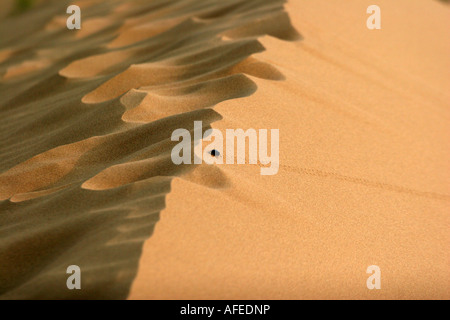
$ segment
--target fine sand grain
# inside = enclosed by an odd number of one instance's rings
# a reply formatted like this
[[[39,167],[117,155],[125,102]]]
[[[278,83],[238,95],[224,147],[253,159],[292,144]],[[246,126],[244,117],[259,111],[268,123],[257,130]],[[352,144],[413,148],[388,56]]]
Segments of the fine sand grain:
[[[366,29],[366,9],[373,2],[364,0],[228,0],[110,0],[44,1],[17,15],[0,15],[0,299],[293,299],[318,298],[393,299],[450,298],[450,174],[449,170],[450,90],[450,6],[434,0],[377,0],[382,10],[382,30]],[[201,121],[206,129],[280,129],[280,171],[274,176],[260,176],[260,165],[173,165],[170,154],[174,144],[170,137],[175,128],[193,129],[194,121]],[[82,7],[82,30],[70,32],[66,27],[66,7],[72,3]],[[382,290],[368,290],[366,268],[377,264],[382,270]],[[82,290],[68,290],[66,268],[71,265],[81,266]],[[13,10],[4,3],[1,12]]]

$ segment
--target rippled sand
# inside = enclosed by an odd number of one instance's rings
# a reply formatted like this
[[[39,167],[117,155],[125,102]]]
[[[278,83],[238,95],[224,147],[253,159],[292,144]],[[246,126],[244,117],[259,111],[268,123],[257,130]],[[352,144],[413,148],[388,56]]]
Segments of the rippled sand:
[[[366,27],[368,1],[246,0],[169,0],[43,1],[37,7],[0,21],[0,298],[55,299],[180,299],[427,298],[449,299],[450,236],[449,137],[450,7],[437,1],[409,0],[378,0],[382,13],[382,30],[369,31]],[[202,121],[204,129],[280,129],[280,172],[274,176],[260,176],[259,165],[173,165],[171,133],[178,128],[193,129],[194,121]],[[72,2],[82,7],[82,30],[67,31],[65,8]],[[366,268],[371,265],[381,266],[382,290],[371,291],[366,288]],[[66,288],[67,266],[79,265],[82,272],[82,290],[71,291]]]

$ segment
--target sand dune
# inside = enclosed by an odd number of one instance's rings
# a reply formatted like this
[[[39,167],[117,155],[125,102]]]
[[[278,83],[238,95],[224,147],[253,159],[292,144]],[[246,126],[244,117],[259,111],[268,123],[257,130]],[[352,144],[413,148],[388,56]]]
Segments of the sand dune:
[[[449,7],[437,1],[378,0],[383,12],[383,30],[371,31],[365,27],[367,1],[250,0],[166,0],[56,1],[48,0],[25,12],[2,19],[0,23],[0,267],[0,299],[180,299],[425,298],[449,298],[449,211],[450,207],[448,138],[449,134]],[[271,178],[259,175],[259,165],[173,165],[171,133],[178,128],[193,130],[194,120],[203,122],[203,130],[235,128],[280,128],[280,172]],[[73,3],[83,8],[82,30],[67,31],[65,8]],[[382,268],[383,289],[375,292],[366,289],[367,266],[376,264]],[[82,268],[82,291],[66,289],[66,268],[74,263]]]
[[[2,213],[1,262],[8,267],[2,269],[0,278],[2,298],[125,298],[135,274],[142,244],[151,234],[170,188],[171,178],[178,176],[209,188],[223,188],[227,182],[220,168],[210,167],[194,168],[174,165],[169,156],[174,143],[169,140],[175,128],[191,128],[194,120],[203,120],[204,130],[210,128],[209,124],[222,118],[211,107],[224,100],[248,96],[256,90],[256,85],[244,73],[267,79],[278,79],[282,77],[273,66],[249,57],[254,53],[263,51],[264,47],[256,40],[258,35],[269,33],[292,39],[298,37],[283,9],[283,1],[245,3],[241,1],[223,3],[215,1],[144,1],[124,2],[85,1],[80,3],[85,18],[82,31],[75,33],[67,32],[64,16],[53,16],[58,7],[63,14],[67,2],[52,3],[25,14],[36,19],[35,31],[19,41],[4,39],[3,54],[12,51],[2,64],[2,120],[0,194]],[[78,264],[83,271],[83,291],[70,293],[65,286],[65,270],[69,264]],[[284,25],[268,27],[266,22],[275,17]],[[7,20],[2,25],[5,33],[14,24]]]

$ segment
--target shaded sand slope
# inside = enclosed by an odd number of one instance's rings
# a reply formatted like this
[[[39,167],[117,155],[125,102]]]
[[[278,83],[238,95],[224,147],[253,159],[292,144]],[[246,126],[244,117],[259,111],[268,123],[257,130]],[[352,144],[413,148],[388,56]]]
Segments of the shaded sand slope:
[[[216,128],[280,128],[280,172],[274,177],[261,177],[258,166],[219,166],[231,185],[226,189],[212,189],[177,178],[172,183],[172,190],[154,234],[145,244],[139,270],[131,292],[130,298],[214,298],[219,299],[264,298],[353,298],[360,299],[397,298],[450,298],[450,239],[449,140],[450,117],[449,100],[450,8],[438,1],[406,0],[376,0],[382,11],[382,31],[369,31],[366,27],[366,9],[373,1],[291,0],[286,7],[294,27],[302,33],[304,41],[287,43],[268,36],[259,39],[267,50],[252,57],[276,67],[287,80],[276,82],[250,77],[258,86],[256,93],[243,99],[224,101],[214,108],[224,117],[212,126]],[[366,268],[371,265],[379,265],[382,273],[382,290],[371,291],[366,288]]]
[[[135,276],[143,242],[150,236],[162,210],[173,178],[177,177],[208,189],[224,189],[228,184],[228,179],[221,168],[204,166],[196,167],[173,166],[170,157],[172,132],[177,128],[192,128],[194,120],[203,120],[204,131],[222,117],[210,108],[222,101],[250,96],[258,89],[254,79],[280,80],[284,77],[273,65],[250,56],[266,50],[257,37],[268,35],[281,40],[298,40],[300,35],[291,27],[288,16],[283,7],[284,1],[270,0],[197,1],[193,0],[117,1],[81,0],[76,2],[82,9],[82,31],[67,31],[65,10],[71,1],[45,1],[24,14],[2,20],[0,27],[0,266],[0,298],[126,298]],[[82,269],[82,291],[69,291],[66,287],[66,268],[74,263]]]

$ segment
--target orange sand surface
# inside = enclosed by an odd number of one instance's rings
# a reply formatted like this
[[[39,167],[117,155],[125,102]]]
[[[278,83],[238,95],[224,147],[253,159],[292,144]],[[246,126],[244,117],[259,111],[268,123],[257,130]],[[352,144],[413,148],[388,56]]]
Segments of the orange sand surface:
[[[228,0],[116,0],[42,1],[24,13],[8,16],[10,1],[0,8],[0,168],[0,299],[421,299],[450,299],[450,107],[450,6],[434,0],[378,0],[382,18],[382,30],[368,30],[366,10],[373,0]],[[195,121],[203,121],[203,129],[280,129],[279,174],[260,176],[261,164],[231,165],[174,165],[171,159],[171,133],[178,128],[192,129]],[[83,18],[81,31],[66,30],[66,7],[73,3],[81,7]],[[82,270],[82,290],[66,290],[66,267],[77,264]],[[368,265],[381,268],[381,290],[367,290]]]

